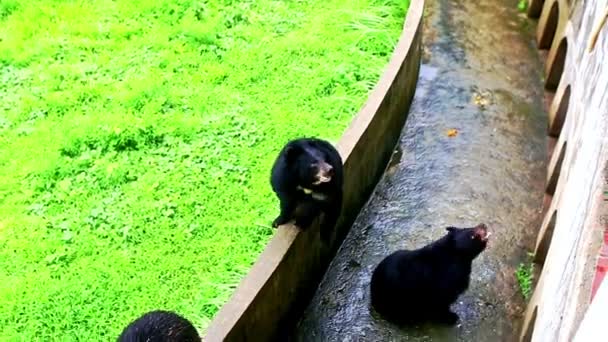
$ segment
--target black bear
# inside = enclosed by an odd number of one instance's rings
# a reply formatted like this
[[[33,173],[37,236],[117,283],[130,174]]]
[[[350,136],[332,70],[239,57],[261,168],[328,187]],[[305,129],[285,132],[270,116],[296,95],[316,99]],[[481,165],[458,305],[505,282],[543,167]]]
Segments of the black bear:
[[[149,312],[132,322],[126,327],[118,338],[118,342],[200,342],[201,339],[197,331],[190,321],[173,312],[167,311],[157,310]]]
[[[301,229],[305,229],[310,226],[316,217],[323,213],[324,215],[320,233],[323,240],[328,241],[342,209],[343,183],[343,168],[341,156],[331,143],[317,138],[298,138],[287,143],[280,152],[271,170],[271,186],[280,201],[280,214],[272,223],[275,228],[293,219],[295,225]]]
[[[490,233],[484,223],[472,228],[466,228],[446,227],[448,233],[441,238],[419,249],[410,251],[406,250],[400,250],[393,253],[380,262],[372,274],[370,289],[372,306],[379,314],[389,321],[401,325],[419,323],[430,321],[451,325],[455,324],[459,320],[459,316],[450,310],[450,305],[468,288],[471,270],[472,262],[486,247]]]

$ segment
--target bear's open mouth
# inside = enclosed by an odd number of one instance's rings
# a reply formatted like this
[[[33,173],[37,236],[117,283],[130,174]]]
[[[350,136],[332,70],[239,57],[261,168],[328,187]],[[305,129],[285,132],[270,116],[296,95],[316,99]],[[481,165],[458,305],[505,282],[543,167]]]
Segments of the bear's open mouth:
[[[317,181],[315,185],[321,184],[322,183],[326,183],[331,181],[331,176],[318,175]]]
[[[480,235],[480,239],[485,242],[488,241],[489,236],[490,238],[491,232],[485,231],[487,232],[483,235]]]
[[[322,162],[318,164],[318,171],[316,175],[316,181],[312,184],[317,185],[330,182],[334,173],[334,171],[333,167],[329,164],[325,162]]]
[[[475,230],[475,237],[484,242],[487,242],[491,234],[491,232],[489,232],[486,225],[482,223],[483,224],[478,225]]]

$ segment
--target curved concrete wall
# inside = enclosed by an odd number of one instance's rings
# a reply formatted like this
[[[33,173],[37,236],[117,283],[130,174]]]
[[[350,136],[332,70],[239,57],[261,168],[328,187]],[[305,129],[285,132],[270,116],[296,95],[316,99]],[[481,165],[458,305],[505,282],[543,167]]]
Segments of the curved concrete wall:
[[[586,313],[599,282],[595,277],[608,267],[608,246],[600,253],[604,233],[608,239],[608,65],[608,0],[531,0],[528,15],[534,17],[540,16],[537,33],[539,48],[548,48],[545,70],[545,87],[550,97],[548,134],[552,150],[547,172],[544,220],[539,228],[535,252],[535,261],[541,268],[540,276],[527,310],[521,336],[521,341],[572,341]],[[537,13],[542,4],[542,11]]]
[[[312,296],[328,265],[386,167],[405,122],[415,90],[419,72],[424,0],[412,0],[405,21],[403,31],[387,68],[365,104],[344,133],[336,147],[343,158],[345,171],[343,213],[337,224],[336,234],[329,247],[325,247],[319,239],[317,223],[305,232],[300,232],[296,227],[289,225],[280,227],[247,275],[242,281],[229,301],[222,307],[207,330],[204,341],[266,341],[284,337],[294,326]]]

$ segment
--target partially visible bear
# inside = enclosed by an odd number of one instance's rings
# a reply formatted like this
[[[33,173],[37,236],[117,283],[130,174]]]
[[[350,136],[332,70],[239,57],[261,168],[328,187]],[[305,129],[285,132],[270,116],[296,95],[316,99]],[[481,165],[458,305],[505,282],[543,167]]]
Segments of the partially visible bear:
[[[341,211],[343,192],[343,168],[341,156],[331,143],[317,138],[300,138],[288,142],[280,152],[271,170],[271,186],[280,201],[280,214],[272,224],[275,228],[293,219],[296,226],[303,230],[309,227],[317,216],[322,212],[324,216],[320,231],[321,237],[324,241],[329,241],[330,237]]]
[[[158,310],[149,312],[132,322],[126,327],[118,338],[118,342],[200,342],[201,338],[193,325],[186,319],[173,312]]]
[[[438,240],[419,249],[411,251],[405,250],[396,251],[382,260],[373,272],[370,289],[372,305],[377,312],[386,319],[400,325],[419,323],[430,321],[451,325],[455,324],[459,320],[459,316],[450,310],[450,305],[468,288],[469,284],[472,262],[486,247],[490,233],[484,223],[472,228],[464,228],[446,227],[448,233]]]

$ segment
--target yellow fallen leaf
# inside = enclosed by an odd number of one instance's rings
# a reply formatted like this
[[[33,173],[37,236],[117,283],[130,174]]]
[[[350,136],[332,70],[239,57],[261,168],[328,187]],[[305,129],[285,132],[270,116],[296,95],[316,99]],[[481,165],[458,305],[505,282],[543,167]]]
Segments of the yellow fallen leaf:
[[[457,135],[458,133],[459,132],[455,129],[449,129],[447,132],[448,137],[453,137]]]
[[[491,104],[491,98],[492,94],[490,92],[486,91],[484,92],[476,92],[473,97],[473,100],[474,104],[483,109],[487,107],[487,106]]]

